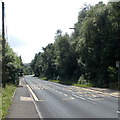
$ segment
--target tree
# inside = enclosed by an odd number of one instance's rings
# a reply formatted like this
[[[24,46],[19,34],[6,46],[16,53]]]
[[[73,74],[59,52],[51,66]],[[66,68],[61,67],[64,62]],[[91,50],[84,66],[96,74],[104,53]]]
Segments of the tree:
[[[74,78],[73,82],[75,83],[81,76],[94,86],[101,87],[106,87],[117,88],[117,86],[118,82],[116,78],[117,72],[115,65],[116,61],[120,60],[120,25],[120,11],[120,2],[116,3],[109,3],[106,5],[102,3],[104,2],[100,2],[94,6],[86,5],[83,7],[79,13],[77,23],[74,24],[75,29],[73,33],[69,36],[67,33],[63,35],[61,30],[57,30],[55,37],[55,42],[52,44],[48,44],[39,55],[37,54],[31,64],[31,66],[33,69],[36,76],[41,76],[46,77],[51,79],[56,77],[59,76],[60,81],[64,81],[69,78],[69,83],[71,78]]]

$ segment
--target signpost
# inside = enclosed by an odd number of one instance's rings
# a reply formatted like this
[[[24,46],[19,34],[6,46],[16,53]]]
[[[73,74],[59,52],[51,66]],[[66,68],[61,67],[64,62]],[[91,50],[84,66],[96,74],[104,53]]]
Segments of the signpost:
[[[120,61],[116,61],[116,66],[118,69],[118,90],[120,90],[120,73],[119,75],[120,69]]]
[[[116,61],[116,66],[118,69],[118,111],[120,111],[120,92],[119,94],[120,90],[119,92],[120,88],[120,61]],[[120,113],[118,113],[118,119],[120,119]]]

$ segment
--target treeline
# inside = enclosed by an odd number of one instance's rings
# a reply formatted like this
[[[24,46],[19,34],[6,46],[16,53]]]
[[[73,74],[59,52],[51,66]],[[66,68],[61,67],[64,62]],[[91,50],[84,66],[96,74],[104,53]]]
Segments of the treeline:
[[[39,52],[38,55],[37,53],[31,63],[31,68],[33,69],[35,76],[45,77],[48,79],[55,79],[59,80],[60,83],[73,84],[73,83],[88,84],[99,87],[116,88],[116,90],[118,85],[117,74],[116,61],[120,60],[120,6],[120,2],[113,3],[109,3],[106,5],[101,2],[100,2],[94,6],[87,5],[82,8],[78,16],[78,21],[74,26],[74,32],[70,35],[66,34],[68,33],[62,34],[62,30],[57,30],[55,38],[55,42],[47,45],[44,49],[43,47],[43,52]]]
[[[19,81],[18,80],[20,75],[21,77],[23,74],[23,66],[25,65],[23,65],[21,57],[16,54],[10,47],[6,41],[5,50],[5,54],[4,59],[2,57],[2,39],[0,36],[0,58],[1,66],[0,66],[1,68],[0,79],[2,78],[2,83],[3,87],[7,86],[5,85],[9,83],[15,84],[17,85]],[[2,77],[2,59],[3,60],[4,60],[5,68],[5,72],[3,73],[4,77],[4,80]]]

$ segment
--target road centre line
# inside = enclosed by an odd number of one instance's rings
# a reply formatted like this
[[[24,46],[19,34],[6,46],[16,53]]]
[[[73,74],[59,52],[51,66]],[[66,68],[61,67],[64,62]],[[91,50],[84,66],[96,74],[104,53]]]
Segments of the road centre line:
[[[37,97],[28,84],[27,86],[33,97],[35,101],[39,101]]]

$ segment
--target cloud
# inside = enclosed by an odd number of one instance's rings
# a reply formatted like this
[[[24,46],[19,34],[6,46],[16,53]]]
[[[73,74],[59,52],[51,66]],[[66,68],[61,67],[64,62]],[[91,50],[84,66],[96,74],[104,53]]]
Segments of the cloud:
[[[108,0],[108,2],[119,2],[120,0]]]
[[[9,42],[10,46],[14,48],[15,46],[17,48],[27,44],[24,42],[26,41],[23,41],[20,39],[14,36],[10,35],[9,34],[8,40],[8,44]]]
[[[62,29],[63,33],[68,32],[68,34],[72,34],[72,30],[68,29],[71,27],[74,27],[74,25],[77,21],[78,13],[83,3],[98,3],[99,0],[86,0],[84,1],[78,0],[32,0],[5,0],[5,7],[6,19],[8,31],[8,40],[11,47],[20,55],[21,55],[24,62],[30,62],[34,57],[35,53],[41,51],[41,48],[47,46],[48,43],[53,43],[54,41],[54,37],[57,29]]]

